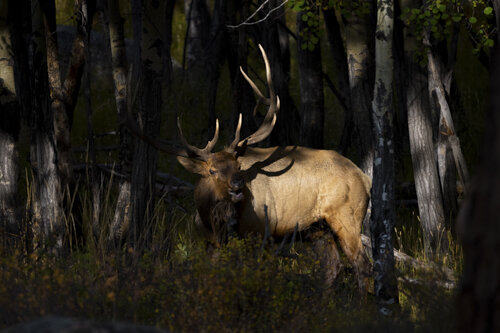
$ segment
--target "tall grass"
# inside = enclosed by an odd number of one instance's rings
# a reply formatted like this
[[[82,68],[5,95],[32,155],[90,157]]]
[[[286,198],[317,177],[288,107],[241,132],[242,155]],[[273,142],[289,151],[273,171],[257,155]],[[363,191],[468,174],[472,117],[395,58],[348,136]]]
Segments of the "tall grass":
[[[206,239],[194,224],[194,210],[190,199],[173,203],[159,198],[149,226],[152,234],[150,245],[141,249],[131,248],[126,242],[110,247],[107,235],[114,212],[116,186],[111,178],[100,183],[102,196],[98,235],[92,232],[92,197],[89,185],[83,180],[77,192],[67,196],[81,203],[82,215],[82,234],[71,233],[72,251],[64,257],[42,249],[29,254],[22,240],[10,249],[0,248],[0,328],[50,314],[101,320],[119,320],[155,326],[175,331],[370,331],[374,332],[401,331],[451,331],[454,326],[454,291],[438,287],[430,282],[437,278],[430,272],[411,272],[401,267],[400,273],[420,282],[400,281],[401,312],[392,318],[380,318],[370,294],[366,302],[361,302],[357,290],[356,280],[346,260],[342,259],[345,267],[333,285],[328,288],[323,282],[323,271],[317,255],[309,244],[298,241],[293,251],[299,255],[297,259],[275,256],[276,245],[269,245],[263,249],[261,236],[230,240],[228,244],[219,250],[208,250]],[[78,220],[68,212],[67,224]]]

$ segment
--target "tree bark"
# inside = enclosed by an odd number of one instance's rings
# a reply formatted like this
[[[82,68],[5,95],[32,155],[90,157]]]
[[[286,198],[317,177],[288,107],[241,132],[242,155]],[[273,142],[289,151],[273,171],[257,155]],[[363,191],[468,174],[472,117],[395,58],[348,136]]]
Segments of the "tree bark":
[[[377,0],[377,22],[375,46],[376,64],[374,95],[372,106],[373,132],[376,144],[373,171],[372,199],[371,230],[373,261],[374,289],[378,307],[380,312],[388,316],[399,302],[398,297],[397,281],[395,273],[392,239],[395,218],[394,197],[394,154],[393,131],[393,119],[394,115],[392,94],[393,66],[392,46],[393,40],[394,5],[392,0]]]
[[[439,119],[437,153],[438,167],[444,208],[446,216],[455,217],[457,206],[457,174],[463,188],[465,188],[469,178],[468,169],[460,145],[459,139],[455,131],[450,106],[447,99],[450,95],[454,61],[452,56],[448,55],[448,52],[444,52],[448,58],[452,58],[449,64],[444,64],[443,61],[436,56],[434,51],[435,47],[429,46],[427,53],[428,61],[429,85],[429,92]],[[430,44],[429,38],[427,38],[426,43]],[[452,54],[456,53],[456,49],[451,51]]]
[[[258,26],[261,40],[268,56],[272,73],[273,85],[275,89],[276,95],[280,97],[280,106],[279,115],[273,130],[270,136],[270,145],[290,145],[298,143],[298,136],[300,125],[300,120],[299,115],[291,97],[288,87],[290,79],[290,68],[285,65],[290,62],[282,57],[288,55],[281,48],[279,29],[279,21],[277,18],[283,15],[282,7],[271,14],[263,23]],[[268,8],[276,8],[281,1],[271,0],[268,4]]]
[[[323,77],[320,43],[312,44],[313,50],[309,49],[309,43],[313,42],[307,39],[305,32],[309,22],[303,20],[303,15],[307,15],[308,12],[298,12],[296,19],[297,31],[297,51],[299,74],[301,105],[301,122],[299,143],[302,145],[315,148],[323,148],[324,132],[324,119],[325,121],[324,106]],[[310,9],[318,11],[315,15],[319,15],[319,9]]]
[[[192,84],[200,83],[199,79],[205,68],[205,64],[207,60],[207,55],[206,50],[210,47],[209,43],[210,37],[210,16],[208,6],[206,0],[184,0],[184,8],[187,24],[184,49],[183,67],[186,71],[188,77],[188,81]]]
[[[241,67],[244,71],[248,73],[247,59],[249,51],[248,48],[248,32],[246,27],[243,26],[237,29],[232,29],[228,31],[230,39],[230,45],[228,55],[228,62],[232,86],[232,123],[235,129],[240,112],[243,118],[243,123],[241,129],[241,136],[246,137],[255,132],[260,124],[258,124],[252,112],[255,104],[255,100],[252,89],[246,82],[239,69]],[[234,1],[228,3],[228,21],[232,24],[237,24],[245,20],[249,14],[249,3],[242,1]]]
[[[500,125],[500,51],[499,46],[500,39],[498,35],[492,57],[493,61],[490,80],[489,108],[486,117],[486,123],[484,140],[476,173],[471,183],[469,192],[461,207],[457,221],[457,230],[463,247],[464,259],[464,265],[458,306],[458,332],[500,332],[500,263],[498,256],[500,249],[500,225],[498,221],[498,210],[500,178],[498,171],[500,167],[500,137],[499,133]],[[500,0],[494,0],[493,5],[496,15],[497,30],[500,26]]]
[[[90,161],[89,172],[89,177],[92,196],[92,218],[91,223],[92,229],[95,239],[99,239],[101,234],[101,225],[100,221],[101,211],[101,187],[100,174],[97,167],[97,161],[94,136],[93,120],[93,113],[91,101],[91,75],[90,70],[91,66],[90,59],[91,59],[90,48],[90,25],[86,25],[89,20],[93,10],[89,10],[89,3],[92,1],[84,0],[80,0],[79,4],[80,8],[79,17],[81,21],[79,25],[81,28],[81,34],[83,38],[84,52],[84,61],[86,65],[84,71],[84,101],[87,119],[87,131],[88,153]]]
[[[72,53],[66,76],[62,77],[60,67],[57,43],[56,22],[55,17],[56,9],[54,0],[39,2],[43,15],[43,21],[45,29],[45,36],[47,64],[51,105],[53,116],[57,155],[56,163],[61,183],[61,191],[69,196],[74,187],[74,177],[71,162],[71,137],[70,133],[73,114],[82,79],[85,60],[85,42],[86,34],[90,29],[95,7],[95,0],[75,0],[75,18],[77,25],[77,30],[73,43]],[[88,18],[83,18],[82,6],[86,6]],[[71,217],[78,218],[79,212],[74,211]]]
[[[349,84],[351,95],[351,104],[353,112],[353,117],[356,128],[356,138],[358,143],[359,163],[362,170],[371,177],[373,166],[373,141],[371,135],[366,135],[366,133],[371,133],[372,126],[370,113],[373,88],[373,43],[372,39],[374,35],[373,15],[374,11],[372,1],[360,0],[349,2],[348,6],[352,6],[353,13],[346,21],[345,25],[346,31],[346,52],[348,56],[347,60],[349,72]]]
[[[176,0],[167,0],[166,3],[166,8],[164,24],[165,38],[164,36],[165,46],[164,45],[165,51],[163,54],[164,68],[164,82],[166,86],[166,92],[168,97],[172,91],[171,85],[173,78],[173,66],[171,52],[172,40],[173,22],[173,18]]]
[[[33,22],[33,35],[31,51],[31,58],[33,78],[32,87],[32,126],[30,154],[30,162],[33,169],[34,179],[34,191],[32,207],[33,215],[33,225],[32,227],[35,247],[53,246],[56,251],[62,251],[65,227],[63,217],[61,180],[57,168],[57,150],[54,129],[54,118],[49,97],[49,90],[45,42],[45,32],[41,10],[37,2],[32,2]]]
[[[143,7],[141,45],[141,71],[138,89],[139,105],[138,122],[143,132],[150,137],[157,137],[160,129],[160,114],[162,102],[162,81],[164,69],[163,65],[164,39],[163,32],[157,28],[163,26],[165,15],[165,2],[144,2]],[[131,183],[131,221],[129,233],[130,244],[138,249],[142,248],[150,242],[151,232],[151,220],[153,216],[155,181],[157,157],[157,151],[146,143],[141,141],[136,141],[134,152]]]
[[[207,96],[208,106],[208,122],[207,126],[209,133],[213,133],[215,131],[216,113],[216,101],[218,84],[220,76],[220,67],[224,60],[225,54],[224,46],[227,39],[226,19],[227,13],[227,0],[216,0],[214,6],[207,48],[207,52],[208,56],[206,60],[208,84]]]
[[[444,215],[440,185],[433,142],[432,127],[432,118],[428,90],[428,82],[427,71],[415,62],[415,52],[419,44],[414,36],[407,30],[405,34],[405,52],[406,76],[413,79],[407,81],[406,94],[410,148],[418,203],[420,220],[423,231],[425,254],[431,258],[445,250],[444,223]],[[419,1],[408,0],[402,2],[402,8],[414,8],[419,6]]]
[[[72,127],[73,120],[73,116],[77,101],[83,74],[85,62],[85,56],[84,41],[88,32],[90,32],[93,20],[93,17],[96,11],[96,0],[77,0],[76,3],[75,15],[76,25],[76,32],[73,43],[67,71],[64,77],[63,87],[64,99],[69,126]],[[86,3],[87,13],[87,17],[85,20],[82,16],[82,4]]]
[[[347,7],[353,12],[349,19],[345,19],[345,24],[346,38],[345,38],[352,112],[355,129],[355,133],[354,140],[357,146],[358,160],[358,165],[369,177],[373,177],[373,165],[374,149],[372,135],[366,135],[366,133],[372,133],[372,122],[370,113],[373,89],[373,74],[374,70],[373,59],[374,25],[372,21],[374,16],[374,6],[372,1],[364,0],[355,0],[357,1],[346,2]],[[368,234],[370,229],[369,222],[370,220],[371,202],[367,213],[363,222],[363,233]]]
[[[351,97],[349,85],[349,76],[346,51],[334,8],[333,7],[323,11],[324,20],[333,60],[336,68],[336,84],[340,92],[342,100],[340,102],[341,105],[345,105],[344,114],[344,124],[338,150],[341,154],[345,154],[349,145],[350,145],[353,128],[353,116],[351,102]]]
[[[19,202],[18,193],[19,163],[17,143],[20,127],[20,107],[15,84],[13,51],[11,43],[11,33],[9,27],[15,17],[15,9],[12,2],[4,1],[0,3],[0,114],[0,228],[8,235],[19,236],[20,226],[18,207]]]
[[[113,73],[114,90],[119,126],[120,147],[119,156],[120,160],[119,171],[126,174],[130,174],[132,167],[132,155],[131,138],[129,132],[124,124],[126,120],[128,108],[127,101],[128,94],[132,92],[127,91],[127,77],[128,73],[123,23],[123,19],[120,13],[119,2],[116,0],[108,0],[107,8],[105,6],[105,17],[109,34]],[[125,228],[122,227],[130,225],[130,180],[126,178],[121,178],[119,186],[119,192],[114,215],[109,231],[108,240],[117,245],[122,236]]]

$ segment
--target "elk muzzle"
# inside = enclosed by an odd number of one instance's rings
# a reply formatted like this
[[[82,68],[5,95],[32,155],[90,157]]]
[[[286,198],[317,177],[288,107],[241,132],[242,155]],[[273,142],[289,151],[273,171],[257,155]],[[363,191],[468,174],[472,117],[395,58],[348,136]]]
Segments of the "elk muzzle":
[[[244,196],[242,190],[245,184],[245,182],[243,178],[240,174],[235,174],[230,181],[228,192],[229,196],[230,195],[232,203],[236,203],[244,199]]]

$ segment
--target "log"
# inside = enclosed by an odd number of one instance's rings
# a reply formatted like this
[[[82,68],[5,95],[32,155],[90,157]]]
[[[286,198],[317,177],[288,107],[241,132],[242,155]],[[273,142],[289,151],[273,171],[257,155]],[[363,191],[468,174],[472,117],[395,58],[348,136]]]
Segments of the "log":
[[[440,282],[436,284],[442,286],[448,289],[454,288],[457,282],[453,271],[449,268],[440,266],[432,262],[426,262],[412,257],[394,248],[394,257],[396,262],[411,266],[412,268],[430,271],[439,273],[445,278]],[[372,245],[370,237],[362,234],[362,242],[364,246],[367,250],[367,254],[372,260]],[[409,279],[405,278],[404,281],[408,281],[413,282],[418,281],[414,279]]]

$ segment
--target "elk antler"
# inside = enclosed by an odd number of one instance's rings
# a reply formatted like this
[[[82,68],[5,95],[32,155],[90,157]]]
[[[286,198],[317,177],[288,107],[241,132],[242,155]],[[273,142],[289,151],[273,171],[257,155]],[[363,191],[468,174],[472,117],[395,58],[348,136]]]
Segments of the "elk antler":
[[[166,153],[190,158],[194,158],[206,161],[214,148],[219,136],[219,123],[216,119],[216,127],[213,139],[209,141],[203,150],[189,144],[185,138],[182,131],[179,118],[176,119],[181,141],[184,147],[163,142],[157,139],[145,135],[136,123],[132,114],[132,109],[137,91],[138,83],[134,92],[132,92],[131,85],[131,76],[132,70],[130,68],[127,87],[128,105],[128,110],[125,124],[132,134],[133,134],[157,149]],[[258,98],[254,110],[254,114],[260,104],[270,105],[268,111],[260,127],[255,132],[244,139],[240,141],[240,134],[242,119],[241,113],[235,134],[235,138],[226,151],[231,152],[235,152],[235,150],[244,150],[245,146],[260,142],[269,136],[276,122],[276,114],[280,106],[280,102],[279,97],[275,94],[272,82],[270,66],[267,56],[261,45],[258,46],[262,54],[266,69],[266,75],[270,98],[265,97],[256,85],[240,67],[241,72],[254,91]]]
[[[243,140],[239,141],[235,146],[250,145],[260,142],[267,138],[271,132],[276,122],[276,114],[280,107],[280,102],[279,98],[275,93],[272,82],[271,71],[267,55],[262,46],[259,43],[259,48],[262,54],[266,69],[266,76],[269,93],[269,99],[264,96],[256,85],[240,67],[240,71],[252,88],[257,96],[257,102],[253,112],[255,114],[260,104],[270,105],[268,111],[260,127],[252,134]],[[237,129],[237,136],[239,139],[239,132],[240,124]]]
[[[216,120],[216,126],[214,136],[212,140],[208,141],[207,145],[202,149],[196,147],[189,144],[185,138],[182,131],[180,124],[180,120],[178,116],[177,120],[177,124],[180,136],[181,141],[186,149],[190,157],[194,157],[206,161],[211,152],[215,146],[218,139],[219,133],[219,123],[217,118]]]

